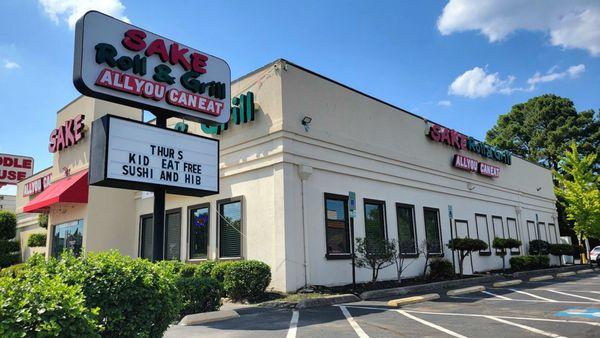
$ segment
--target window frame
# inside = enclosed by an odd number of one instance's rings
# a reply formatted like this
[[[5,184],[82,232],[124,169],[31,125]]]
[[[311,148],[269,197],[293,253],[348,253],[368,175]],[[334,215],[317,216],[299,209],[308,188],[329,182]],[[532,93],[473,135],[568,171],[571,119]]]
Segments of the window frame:
[[[138,243],[138,258],[144,258],[142,257],[143,239],[143,220],[146,219],[152,219],[152,223],[153,221],[153,213],[146,213],[148,214],[143,214],[139,215],[139,222]],[[154,256],[149,258],[145,258],[143,259],[148,259],[152,261],[153,261]]]
[[[504,239],[506,235],[505,235],[503,218],[501,216],[493,215],[491,216],[492,222],[492,228],[494,232],[494,239],[496,236],[496,230],[495,232],[496,226],[494,222],[494,219],[499,219],[501,223],[500,222],[502,233],[502,238]],[[501,251],[497,249],[496,248],[495,254],[497,255],[501,255]],[[490,242],[490,245],[494,244],[493,243],[493,239],[491,244]]]
[[[345,195],[336,194],[330,193],[324,193],[323,203],[324,207],[324,226],[323,228],[325,232],[325,258],[329,260],[335,260],[350,259],[352,258],[351,235],[349,212],[349,196]],[[327,230],[327,201],[328,199],[344,201],[345,222],[346,234],[346,244],[348,248],[349,252],[347,253],[329,253],[327,243],[329,242],[329,238]]]
[[[165,211],[164,216],[164,222],[163,245],[163,259],[166,260],[167,252],[168,227],[167,220],[167,216],[170,214],[179,214],[179,228],[180,226],[179,233],[179,256],[176,260],[181,261],[181,248],[182,244],[181,237],[182,230],[181,232],[182,220],[182,209],[183,208],[180,207],[171,209]]]
[[[509,221],[514,221],[516,234],[516,238],[515,239],[521,241],[521,246],[523,244],[520,238],[520,236],[519,225],[516,218],[508,217],[506,217],[507,232],[508,232],[510,239],[510,232]],[[511,255],[520,255],[521,251],[520,247],[515,250],[513,249],[510,250]]]
[[[216,201],[216,211],[215,213],[217,221],[217,230],[216,257],[220,260],[243,260],[245,256],[244,255],[244,248],[245,250],[244,241],[245,222],[244,211],[244,196],[236,196],[236,197],[221,199]],[[235,203],[240,202],[240,219],[241,217],[240,226],[240,256],[236,257],[223,257],[220,252],[221,246],[221,237],[220,239],[221,231],[221,206],[225,204]]]
[[[457,223],[462,223],[466,224],[467,236],[467,238],[472,238],[470,233],[469,228],[468,220],[464,219],[454,219],[454,234],[456,239],[458,234],[458,230]]]
[[[435,211],[437,214],[438,232],[439,236],[440,252],[438,253],[429,253],[429,249],[427,249],[427,253],[428,257],[444,257],[444,253],[443,238],[441,226],[441,217],[439,208],[429,207],[424,206],[423,209],[423,216],[426,244],[427,242],[427,232],[425,220],[425,212],[428,211]]]
[[[371,199],[367,198],[363,198],[363,211],[364,219],[365,235],[365,239],[367,235],[366,221],[367,217],[367,210],[366,205],[368,204],[373,205],[377,205],[382,207],[382,216],[381,214],[382,219],[383,235],[383,239],[387,239],[388,237],[387,224],[386,201],[382,200]]]
[[[543,240],[549,243],[548,239],[548,234],[545,222],[539,222],[538,220],[537,225],[537,229],[540,241],[541,240]],[[543,227],[546,239],[545,240],[541,238],[541,231],[540,224],[544,226]]]
[[[50,254],[50,257],[55,257],[54,255],[55,247],[55,240],[54,242],[56,228],[62,225],[64,225],[70,223],[82,221],[82,229],[81,233],[82,239],[82,244],[81,251],[78,256],[79,256],[85,252],[85,248],[83,245],[83,239],[85,228],[85,219],[83,218],[75,218],[77,219],[73,219],[66,221],[64,221],[58,224],[55,224],[51,226],[52,230],[52,232],[47,234],[50,236],[50,246],[49,250]]]
[[[550,227],[551,225],[554,229],[555,243],[550,243],[553,244],[559,244],[559,237],[557,231],[557,225],[556,227],[555,223],[549,223],[547,224],[549,236],[550,234]]]
[[[492,249],[489,231],[489,224],[487,216],[487,214],[475,213],[475,227],[477,234],[477,238],[481,240],[479,233],[479,225],[477,221],[478,217],[479,216],[483,216],[485,219],[485,224],[487,235],[487,240],[488,241],[484,240],[488,245],[488,249],[485,251],[478,251],[479,255],[482,256],[491,256],[492,252],[491,248]]]
[[[539,233],[537,233],[538,231],[535,221],[531,220],[527,220],[526,223],[528,236],[529,242],[539,239]],[[529,225],[532,224],[534,225],[534,231],[536,231],[534,238],[531,237],[531,234],[529,230],[530,229]]]
[[[407,208],[411,209],[412,217],[412,225],[414,237],[414,242],[415,252],[411,253],[404,253],[400,252],[400,247],[398,251],[401,257],[408,258],[415,258],[419,257],[418,236],[417,230],[416,219],[415,206],[410,204],[395,202],[396,220],[396,226],[398,233],[398,241],[400,241],[399,221],[398,212],[398,208]]]
[[[210,243],[210,238],[212,222],[211,216],[211,206],[210,202],[205,202],[207,203],[203,203],[192,205],[187,207],[187,241],[186,260],[191,262],[198,261],[205,261],[209,259],[211,246]],[[208,215],[207,240],[207,247],[206,252],[207,250],[206,258],[191,258],[191,225],[190,223],[192,210],[202,209],[207,207],[208,211]]]

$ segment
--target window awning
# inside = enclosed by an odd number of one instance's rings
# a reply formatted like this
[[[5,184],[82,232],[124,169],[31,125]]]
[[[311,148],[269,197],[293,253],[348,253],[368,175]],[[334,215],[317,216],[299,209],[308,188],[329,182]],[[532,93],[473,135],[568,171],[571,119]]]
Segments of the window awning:
[[[31,200],[28,204],[23,207],[23,212],[43,212],[48,210],[51,205],[58,203],[88,203],[88,170],[83,170],[73,175],[54,182],[37,196]]]

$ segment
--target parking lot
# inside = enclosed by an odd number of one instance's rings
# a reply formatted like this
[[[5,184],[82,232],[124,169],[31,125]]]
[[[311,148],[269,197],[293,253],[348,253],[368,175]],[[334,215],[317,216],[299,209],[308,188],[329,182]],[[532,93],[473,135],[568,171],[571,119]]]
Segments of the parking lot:
[[[164,337],[317,337],[321,338],[334,337],[461,337],[533,337],[538,336],[561,337],[600,337],[600,272],[571,276],[542,282],[525,282],[515,286],[496,288],[486,285],[486,291],[451,297],[444,295],[438,300],[404,306],[398,309],[387,307],[387,299],[360,302],[301,310],[282,310],[248,309],[238,318],[197,326],[173,326]]]

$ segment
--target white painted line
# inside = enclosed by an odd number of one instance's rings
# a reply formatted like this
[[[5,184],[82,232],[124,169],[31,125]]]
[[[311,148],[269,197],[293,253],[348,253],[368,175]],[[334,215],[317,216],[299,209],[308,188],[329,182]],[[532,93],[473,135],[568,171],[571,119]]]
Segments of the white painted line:
[[[287,334],[287,338],[296,338],[298,319],[299,321],[299,311],[295,310],[293,310],[292,315],[292,317],[290,321],[289,329]]]
[[[572,294],[561,291],[554,290],[550,289],[546,290],[550,292],[551,292],[568,296],[582,299],[591,300],[596,302],[600,302],[600,300],[595,298],[588,297]]]
[[[513,300],[509,298],[504,296],[500,295],[490,292],[486,291],[481,291],[484,293],[501,299],[506,300]]]
[[[600,322],[592,322],[576,320],[550,319],[545,318],[525,317],[518,317],[498,315],[494,315],[494,317],[499,318],[519,320],[538,321],[546,322],[567,323],[582,324],[586,324],[594,326],[600,326]],[[402,311],[413,313],[425,314],[434,315],[453,316],[476,317],[485,317],[486,315],[479,314],[459,313],[451,313],[437,312],[414,310],[404,310]],[[354,308],[370,310],[389,311],[398,311],[393,309],[371,307],[365,306],[353,305],[349,305],[346,307]],[[339,306],[338,304],[333,306]]]
[[[565,304],[591,304],[598,305],[598,302],[571,301],[548,301],[538,300],[526,299],[528,300],[520,299],[511,299],[511,301],[518,302],[525,302],[542,303]],[[504,301],[504,300],[497,298],[483,298],[464,296],[450,296],[450,298],[461,299],[479,300],[500,301]]]
[[[509,325],[515,326],[531,332],[546,336],[557,338],[567,338],[550,332],[540,330],[532,327],[502,319],[492,316],[485,316],[485,318],[486,318],[500,322]]]
[[[349,323],[359,337],[360,338],[369,338],[369,337],[362,329],[358,324],[353,318],[345,306],[339,306],[339,307]]]
[[[435,324],[417,317],[410,314],[402,310],[395,310],[399,313],[403,315],[420,323],[440,331],[457,338],[468,338],[453,331],[447,329]]]
[[[543,297],[533,294],[523,291],[515,289],[509,289],[509,290],[535,298],[549,302],[556,302],[558,301],[547,298]]]

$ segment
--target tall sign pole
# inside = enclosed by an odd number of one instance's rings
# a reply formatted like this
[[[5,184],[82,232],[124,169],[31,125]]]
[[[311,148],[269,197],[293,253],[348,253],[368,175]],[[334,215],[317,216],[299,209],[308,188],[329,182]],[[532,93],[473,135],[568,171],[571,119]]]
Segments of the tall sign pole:
[[[164,187],[156,187],[153,192],[154,193],[153,208],[153,250],[152,261],[164,260],[165,219],[165,204],[166,193]],[[158,114],[156,115],[156,126],[162,128],[167,128],[167,118]]]
[[[355,254],[355,248],[354,241],[355,243],[354,234],[354,220],[356,216],[356,193],[350,190],[349,195],[349,207],[350,229],[350,243],[351,253],[352,275],[352,281],[353,289],[356,289],[356,275]]]

